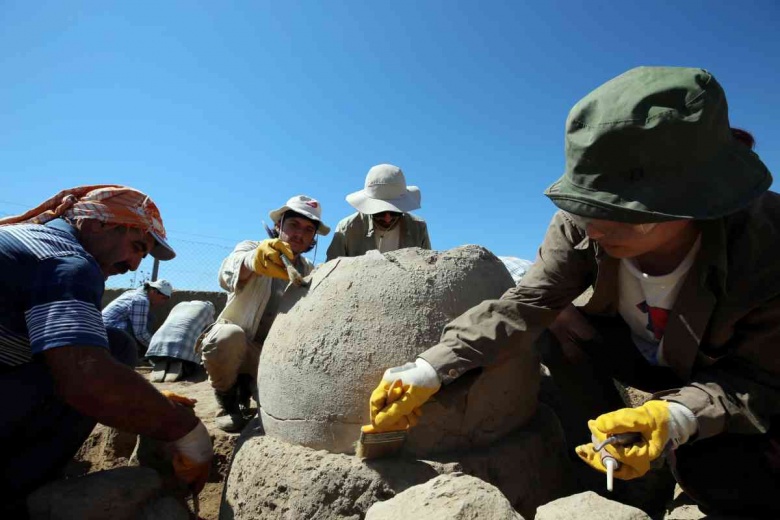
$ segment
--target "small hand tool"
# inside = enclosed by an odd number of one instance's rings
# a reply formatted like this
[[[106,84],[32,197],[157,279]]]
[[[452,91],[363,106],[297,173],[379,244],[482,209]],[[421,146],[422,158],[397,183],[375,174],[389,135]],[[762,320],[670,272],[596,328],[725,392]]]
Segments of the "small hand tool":
[[[298,286],[305,286],[306,284],[303,277],[297,270],[289,259],[284,254],[280,253],[281,260],[285,266],[286,270],[291,283]],[[273,233],[271,229],[263,221],[263,225],[270,239],[276,238]]]
[[[607,491],[613,491],[613,481],[614,471],[620,468],[620,463],[614,457],[614,456],[604,449],[608,445],[628,446],[642,441],[643,437],[640,433],[631,432],[629,433],[616,434],[608,437],[603,441],[599,443],[594,443],[594,452],[600,452],[602,463],[606,469],[607,479]]]

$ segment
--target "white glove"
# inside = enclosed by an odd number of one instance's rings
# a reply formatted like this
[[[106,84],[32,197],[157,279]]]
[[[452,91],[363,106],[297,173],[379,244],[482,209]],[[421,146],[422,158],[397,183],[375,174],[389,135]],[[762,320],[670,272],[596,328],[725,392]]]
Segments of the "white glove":
[[[213,456],[213,450],[211,438],[204,424],[200,421],[189,433],[177,440],[172,442],[172,449],[196,463],[208,462]]]
[[[197,495],[204,487],[210,471],[210,462],[213,457],[213,449],[210,436],[203,423],[200,421],[189,433],[177,440],[172,442],[174,472],[179,479],[187,484]]]

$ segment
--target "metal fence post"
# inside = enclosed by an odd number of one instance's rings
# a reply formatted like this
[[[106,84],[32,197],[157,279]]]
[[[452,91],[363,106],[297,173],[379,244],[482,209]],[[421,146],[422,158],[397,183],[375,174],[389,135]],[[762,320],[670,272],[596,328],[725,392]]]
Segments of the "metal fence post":
[[[154,257],[153,270],[152,268],[151,280],[152,282],[156,281],[158,277],[159,267],[159,259],[155,258]]]

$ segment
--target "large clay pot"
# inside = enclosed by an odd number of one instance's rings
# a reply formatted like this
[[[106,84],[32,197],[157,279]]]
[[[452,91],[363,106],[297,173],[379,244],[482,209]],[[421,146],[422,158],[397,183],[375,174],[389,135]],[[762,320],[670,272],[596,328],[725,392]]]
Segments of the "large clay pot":
[[[412,248],[384,254],[373,252],[360,257],[335,259],[322,265],[313,273],[309,288],[289,287],[282,300],[281,310],[264,345],[259,364],[258,381],[262,422],[267,435],[295,444],[337,453],[352,453],[362,425],[369,422],[368,398],[386,368],[413,361],[418,354],[437,343],[444,325],[482,300],[499,298],[514,282],[504,266],[489,250],[476,246],[464,246],[445,251],[431,251]],[[445,387],[424,408],[420,424],[411,430],[404,450],[419,456],[435,452],[484,446],[528,421],[536,409],[540,374],[538,357],[531,351],[517,351],[499,365],[471,372]]]

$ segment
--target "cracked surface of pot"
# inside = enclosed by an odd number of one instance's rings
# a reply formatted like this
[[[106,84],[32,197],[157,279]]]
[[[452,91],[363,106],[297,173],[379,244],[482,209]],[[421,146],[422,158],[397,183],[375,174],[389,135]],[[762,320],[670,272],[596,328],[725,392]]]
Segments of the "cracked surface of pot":
[[[381,254],[375,251],[360,257],[334,259],[318,267],[308,288],[289,287],[282,300],[279,313],[263,347],[258,374],[261,416],[267,435],[295,444],[337,453],[351,453],[361,425],[368,423],[368,397],[386,368],[406,363],[437,342],[445,324],[484,299],[497,299],[514,283],[503,264],[490,251],[478,246],[463,246],[446,251],[430,251],[412,248]],[[500,364],[468,374],[442,389],[424,408],[421,423],[411,431],[404,450],[417,456],[456,449],[484,446],[526,422],[536,410],[539,381],[539,360],[533,352],[518,352]]]

